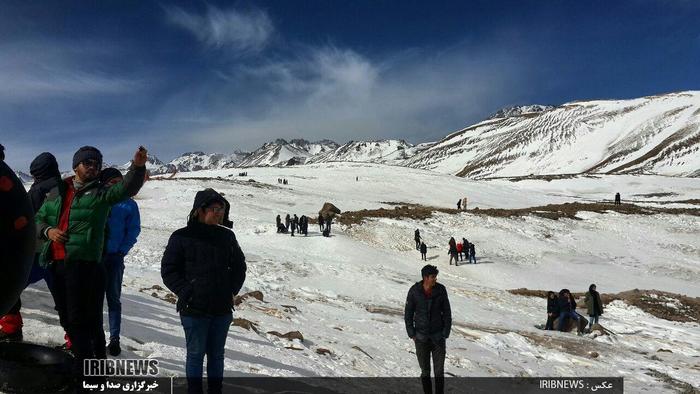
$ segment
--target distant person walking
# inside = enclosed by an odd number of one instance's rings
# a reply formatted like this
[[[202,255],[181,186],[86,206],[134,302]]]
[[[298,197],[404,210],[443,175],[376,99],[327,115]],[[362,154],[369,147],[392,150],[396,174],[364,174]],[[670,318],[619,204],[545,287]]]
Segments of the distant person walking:
[[[457,210],[461,210],[462,199],[458,199],[457,206]]]
[[[458,253],[456,243],[454,237],[451,237],[449,241],[449,248],[448,253],[450,257],[449,264],[452,265],[452,261],[454,258],[455,265],[458,265]]]
[[[323,231],[324,229],[324,219],[322,215],[320,214],[319,213],[318,220],[320,231]]]
[[[420,247],[421,242],[421,238],[419,229],[416,229],[414,233],[414,238],[416,245],[416,246],[417,251]]]
[[[592,328],[593,324],[597,324],[601,315],[602,315],[604,310],[600,295],[597,291],[595,283],[589,286],[589,291],[585,295],[584,301],[587,308],[587,312],[590,318],[589,321],[588,331],[590,332]]]
[[[421,271],[422,280],[414,284],[408,292],[405,306],[404,317],[407,334],[414,341],[416,349],[416,354],[421,371],[421,380],[424,393],[433,393],[430,375],[431,371],[431,355],[433,362],[433,368],[435,379],[435,392],[440,394],[444,392],[444,362],[446,354],[446,340],[450,335],[452,319],[450,305],[446,288],[441,284],[437,282],[438,268],[431,265],[425,265]]]
[[[620,205],[621,203],[621,197],[619,192],[615,194],[615,203],[613,204],[617,205]]]
[[[291,218],[289,214],[287,214],[285,218],[285,226],[287,231],[289,231],[290,226],[291,222]]]
[[[470,263],[476,264],[477,263],[475,253],[475,246],[472,242],[471,244],[470,242],[468,250],[469,262]]]
[[[427,247],[425,243],[423,242],[421,242],[420,247],[421,259],[427,261]]]

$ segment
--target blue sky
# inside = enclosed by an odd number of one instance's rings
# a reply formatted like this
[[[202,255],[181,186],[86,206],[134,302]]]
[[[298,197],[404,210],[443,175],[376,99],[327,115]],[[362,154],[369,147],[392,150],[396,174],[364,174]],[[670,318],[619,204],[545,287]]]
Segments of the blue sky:
[[[145,0],[100,1],[96,2],[3,1],[0,5],[0,143],[6,146],[8,164],[26,172],[30,161],[43,150],[55,153],[63,170],[68,170],[73,152],[86,143],[102,149],[107,163],[125,163],[141,143],[165,161],[192,150],[229,153],[236,149],[251,150],[274,138],[332,139],[340,143],[353,139],[401,138],[413,143],[432,141],[480,120],[504,106],[519,104],[560,104],[567,101],[606,98],[622,99],[673,91],[700,89],[700,2],[688,0],[570,1],[332,1],[328,0],[233,2],[160,2]]]

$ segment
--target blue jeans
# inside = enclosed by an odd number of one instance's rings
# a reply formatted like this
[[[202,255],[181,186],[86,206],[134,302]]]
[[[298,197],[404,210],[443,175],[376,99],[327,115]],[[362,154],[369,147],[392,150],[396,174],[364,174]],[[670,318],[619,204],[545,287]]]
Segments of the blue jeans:
[[[577,313],[575,312],[562,312],[559,316],[559,318],[558,331],[562,331],[564,327],[564,324],[567,318],[569,317],[574,320],[578,322],[579,321],[579,317]]]
[[[124,269],[124,256],[120,254],[108,254],[103,257],[103,262],[106,272],[106,296],[108,308],[110,340],[114,339],[118,340],[120,335],[121,317],[121,304],[120,300]]]
[[[589,327],[588,325],[589,332],[592,328],[593,324],[597,324],[599,320],[599,315],[595,316],[591,316],[593,315],[589,316]]]
[[[470,252],[469,257],[469,263],[477,264],[476,263],[476,259],[475,254],[471,254]]]
[[[202,384],[204,356],[207,355],[207,374],[209,391],[220,389],[223,377],[225,345],[230,325],[233,319],[232,314],[209,317],[180,316],[185,333],[187,353],[186,358],[186,374],[188,382],[188,392],[201,392]]]

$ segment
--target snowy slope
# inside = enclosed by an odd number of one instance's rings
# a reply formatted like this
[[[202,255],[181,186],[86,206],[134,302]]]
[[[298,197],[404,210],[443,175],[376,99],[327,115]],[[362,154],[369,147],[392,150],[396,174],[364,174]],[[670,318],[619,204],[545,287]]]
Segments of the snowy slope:
[[[334,236],[325,239],[312,224],[308,238],[276,234],[274,220],[277,214],[315,215],[326,200],[346,211],[383,207],[391,209],[390,201],[452,207],[457,197],[468,195],[470,207],[523,207],[571,201],[609,199],[616,191],[647,204],[659,203],[658,191],[675,192],[668,200],[700,199],[700,186],[696,179],[624,175],[544,181],[474,181],[417,169],[366,163],[327,163],[304,166],[251,168],[246,171],[255,182],[239,181],[234,169],[177,174],[173,180],[148,181],[136,198],[141,211],[143,229],[137,245],[127,257],[123,294],[122,358],[154,357],[167,374],[184,376],[184,335],[174,305],[161,299],[167,292],[151,288],[162,283],[159,272],[160,260],[170,234],[185,223],[195,192],[209,186],[223,192],[232,203],[234,230],[248,260],[248,273],[243,292],[262,290],[264,301],[246,300],[236,309],[235,316],[255,323],[255,331],[231,326],[226,347],[226,376],[417,376],[419,372],[412,343],[406,336],[401,313],[408,288],[417,280],[423,263],[413,246],[413,231],[418,227],[429,247],[428,262],[440,267],[439,281],[449,289],[454,321],[445,368],[448,375],[463,376],[624,376],[626,392],[674,392],[666,382],[670,379],[698,388],[697,360],[700,355],[700,324],[664,321],[617,300],[608,306],[600,322],[617,334],[595,338],[535,329],[545,320],[545,300],[513,295],[504,290],[513,288],[586,290],[591,282],[603,293],[650,287],[700,297],[700,237],[696,237],[700,220],[697,216],[675,215],[646,216],[580,213],[582,220],[490,217],[470,213],[439,214],[425,220],[379,218],[354,227],[334,226]],[[44,283],[31,286],[23,298],[26,340],[59,345],[63,335]],[[478,265],[447,265],[447,241],[450,236],[466,237],[477,246]],[[304,341],[280,339],[268,332],[296,331],[303,333]],[[289,185],[278,185],[277,178],[289,178]]]
[[[351,141],[335,149],[324,154],[319,154],[307,159],[306,164],[317,163],[334,162],[338,161],[351,162],[395,163],[403,160],[407,158],[412,154],[413,145],[409,144],[402,140],[379,140],[375,141]]]
[[[690,91],[628,100],[571,102],[549,110],[502,118],[490,119],[449,135],[427,150],[405,161],[404,165],[475,178],[548,174],[587,173],[650,173],[681,176],[699,176],[700,170],[700,92]]]

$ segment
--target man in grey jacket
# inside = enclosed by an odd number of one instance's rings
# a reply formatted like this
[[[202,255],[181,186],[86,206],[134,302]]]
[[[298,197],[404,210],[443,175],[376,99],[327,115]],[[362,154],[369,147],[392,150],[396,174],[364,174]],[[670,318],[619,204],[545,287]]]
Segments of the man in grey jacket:
[[[418,361],[421,371],[421,379],[424,392],[432,394],[432,385],[430,377],[430,360],[432,355],[435,380],[435,391],[439,394],[444,393],[444,363],[446,352],[446,340],[450,334],[452,318],[450,305],[446,289],[442,284],[437,283],[438,270],[436,266],[426,265],[421,269],[422,280],[414,284],[409,291],[406,300],[404,317],[408,336],[415,342]]]

